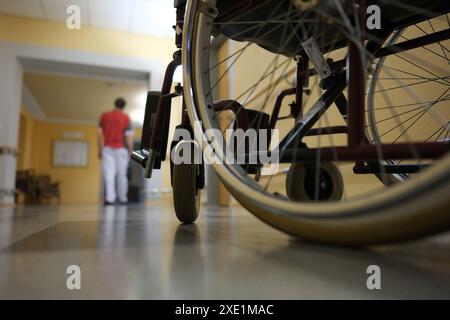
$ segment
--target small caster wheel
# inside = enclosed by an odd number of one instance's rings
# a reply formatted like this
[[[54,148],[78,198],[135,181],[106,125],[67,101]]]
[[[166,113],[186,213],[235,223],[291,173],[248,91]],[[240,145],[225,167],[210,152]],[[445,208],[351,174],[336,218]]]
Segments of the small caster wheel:
[[[185,224],[189,224],[194,222],[198,216],[200,205],[201,190],[198,186],[199,168],[199,164],[181,164],[173,166],[173,196],[175,211],[177,217],[179,221]]]
[[[184,162],[177,164],[171,162],[172,183],[173,191],[173,201],[176,215],[179,221],[185,224],[192,224],[197,218],[199,213],[200,205],[201,191],[204,187],[204,170],[203,165],[195,162],[195,156],[197,149],[196,145],[190,142],[184,141],[176,144],[176,147],[185,148],[180,150],[187,150],[190,148],[192,157],[190,163],[184,163]],[[183,151],[179,154],[182,156]]]
[[[306,202],[311,202],[316,201],[316,173],[317,164],[311,164],[293,163],[288,171],[286,179],[286,189],[288,197],[291,201]],[[324,162],[320,164],[318,196],[318,201],[322,202],[331,201],[340,201],[342,198],[344,187],[342,176],[337,166],[330,162]]]

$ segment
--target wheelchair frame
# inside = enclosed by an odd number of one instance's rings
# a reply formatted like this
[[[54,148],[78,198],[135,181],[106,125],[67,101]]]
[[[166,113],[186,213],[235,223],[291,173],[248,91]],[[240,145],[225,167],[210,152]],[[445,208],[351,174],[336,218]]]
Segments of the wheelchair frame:
[[[324,93],[312,108],[304,114],[301,106],[304,92],[303,85],[309,77],[317,74],[316,69],[309,69],[307,55],[302,56],[297,62],[296,87],[282,91],[277,98],[270,118],[269,129],[274,129],[279,117],[282,102],[285,97],[295,95],[295,103],[291,112],[297,120],[295,126],[280,144],[279,149],[284,151],[279,163],[316,161],[318,151],[322,160],[333,161],[336,157],[343,161],[355,161],[354,172],[359,174],[372,173],[415,173],[426,165],[383,165],[383,169],[377,162],[381,151],[385,159],[413,159],[419,154],[422,158],[436,159],[449,151],[449,143],[443,142],[404,143],[373,145],[367,140],[364,127],[365,123],[365,68],[358,45],[365,44],[365,0],[354,0],[362,36],[359,44],[349,41],[348,46],[348,58],[337,61],[328,61],[332,72],[331,76],[321,83]],[[176,32],[175,43],[178,49],[173,56],[173,61],[168,65],[155,112],[146,113],[146,119],[152,117],[153,126],[144,130],[140,150],[134,151],[131,157],[145,168],[145,176],[150,179],[152,169],[159,169],[166,156],[172,99],[183,95],[182,87],[178,85],[175,92],[171,93],[174,72],[181,64],[182,34],[186,4],[186,0],[175,0],[174,5],[177,11],[177,20],[174,28]],[[441,41],[450,39],[450,28],[384,48],[369,39],[364,47],[375,58],[382,58]],[[347,146],[340,147],[310,148],[299,148],[294,144],[304,137],[325,134],[343,134],[347,134]],[[331,126],[315,129],[311,128],[332,104],[336,105],[340,113],[347,121],[347,126]],[[221,22],[235,19],[244,13],[265,3],[265,0],[248,0],[219,18]],[[419,15],[407,19],[392,27],[385,34],[385,38],[394,30],[420,21],[424,17]],[[235,101],[219,101],[213,106],[217,111],[225,109],[234,110],[241,105]],[[191,128],[185,104],[183,100],[181,127]],[[249,120],[243,112],[236,116],[240,127],[244,129]],[[350,100],[346,99],[343,93],[348,86]],[[344,69],[348,65],[348,81]],[[209,7],[205,9],[214,12],[214,8]]]

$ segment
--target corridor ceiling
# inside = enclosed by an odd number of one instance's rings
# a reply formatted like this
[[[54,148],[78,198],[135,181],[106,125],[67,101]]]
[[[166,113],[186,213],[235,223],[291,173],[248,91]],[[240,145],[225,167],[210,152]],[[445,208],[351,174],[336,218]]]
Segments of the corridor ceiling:
[[[169,0],[0,0],[0,12],[11,15],[20,16],[53,21],[65,22],[68,17],[66,10],[69,5],[77,5],[80,7],[82,16],[82,27],[86,26],[161,37],[173,37],[173,31],[172,26],[175,22],[175,11],[173,7],[173,1]]]
[[[102,112],[112,110],[114,101],[118,97],[124,97],[128,104],[125,110],[135,122],[142,122],[146,99],[147,89],[147,85],[142,82],[133,82],[129,81],[125,82],[86,78],[49,74],[40,74],[25,72],[24,77],[24,83],[47,117],[54,120],[62,120],[77,123],[97,123],[99,117]]]

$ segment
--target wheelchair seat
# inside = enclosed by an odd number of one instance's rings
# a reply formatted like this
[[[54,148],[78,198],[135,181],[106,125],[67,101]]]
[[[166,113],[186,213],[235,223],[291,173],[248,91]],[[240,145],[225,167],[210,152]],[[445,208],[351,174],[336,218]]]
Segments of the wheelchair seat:
[[[291,57],[302,54],[303,50],[300,42],[305,40],[306,35],[311,36],[313,31],[319,35],[315,40],[324,53],[346,46],[348,39],[346,27],[334,1],[328,0],[319,0],[315,7],[306,11],[302,11],[293,5],[293,0],[219,0],[217,4],[219,13],[216,33],[221,33],[231,40],[252,42],[274,53],[281,54]],[[398,0],[394,3],[382,0],[366,0],[367,6],[375,4],[381,7],[382,30],[369,31],[372,36],[379,37],[385,32],[389,32],[402,24],[412,21],[419,21],[449,12],[448,0]],[[340,0],[344,11],[348,13],[353,13],[352,6],[353,0]],[[323,17],[332,17],[341,23],[325,23]],[[423,14],[407,9],[416,7],[426,8]],[[249,10],[249,4],[257,2],[261,3]],[[291,23],[280,23],[279,20],[292,21]],[[353,14],[348,14],[349,19],[353,21]],[[243,12],[236,15],[230,13]]]

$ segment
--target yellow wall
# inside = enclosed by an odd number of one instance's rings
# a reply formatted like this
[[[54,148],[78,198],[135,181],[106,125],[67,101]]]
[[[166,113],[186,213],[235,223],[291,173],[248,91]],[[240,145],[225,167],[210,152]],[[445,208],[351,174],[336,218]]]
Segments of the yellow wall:
[[[17,17],[0,14],[0,40],[21,43],[50,47],[54,47],[117,55],[150,59],[159,59],[163,61],[170,61],[175,48],[173,39],[149,36],[89,27],[83,27],[79,30],[70,30],[66,28],[65,23]]]
[[[100,181],[101,177],[100,172],[100,162],[97,156],[96,134],[97,130],[96,125],[79,125],[52,123],[34,120],[22,107],[21,114],[21,121],[19,145],[20,154],[17,160],[17,170],[33,169],[35,174],[49,174],[54,182],[60,182],[61,200],[61,204],[81,204],[98,203],[99,199]],[[63,136],[65,132],[80,132],[83,136],[78,140],[86,140],[89,144],[89,155],[88,166],[83,168],[64,168],[52,166],[52,162],[53,140],[60,139],[68,140]]]
[[[25,145],[26,141],[25,140],[25,136],[27,132],[27,120],[21,111],[20,117],[19,128],[18,147],[19,153],[17,156],[17,170],[21,170],[25,169],[24,159],[24,155],[23,150],[25,149]]]
[[[62,204],[73,204],[96,203],[99,201],[100,179],[100,163],[98,156],[96,141],[96,134],[97,130],[95,125],[74,125],[50,123],[40,122],[36,121],[34,125],[34,132],[32,142],[34,145],[32,157],[32,168],[39,174],[49,174],[54,181],[60,182],[61,200]],[[89,153],[88,166],[83,168],[62,168],[52,166],[52,155],[53,141],[56,139],[68,139],[63,137],[63,133],[68,131],[73,132],[81,132],[84,137],[78,140],[86,140],[89,144]]]
[[[17,169],[20,170],[31,169],[33,166],[32,157],[33,139],[34,125],[34,121],[30,115],[22,107],[20,114],[19,140],[18,150],[20,151],[17,160]]]

